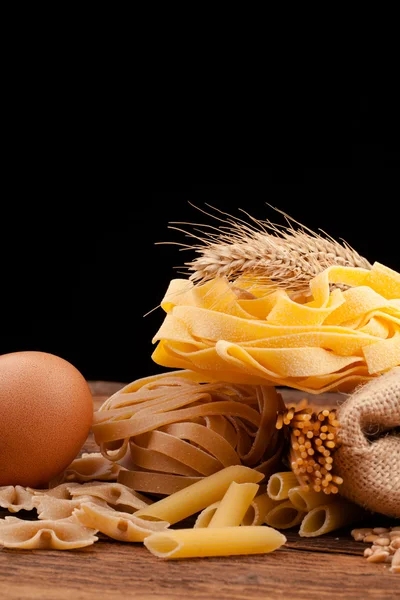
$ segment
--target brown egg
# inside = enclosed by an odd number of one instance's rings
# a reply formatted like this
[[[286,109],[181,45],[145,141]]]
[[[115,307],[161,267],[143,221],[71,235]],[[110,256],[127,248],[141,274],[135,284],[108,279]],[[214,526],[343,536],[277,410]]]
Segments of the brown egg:
[[[0,486],[9,485],[18,485],[39,488],[47,487],[48,482],[63,471],[78,455],[87,437],[91,427],[93,414],[93,399],[88,383],[80,372],[72,364],[58,356],[44,352],[25,351],[0,355]]]

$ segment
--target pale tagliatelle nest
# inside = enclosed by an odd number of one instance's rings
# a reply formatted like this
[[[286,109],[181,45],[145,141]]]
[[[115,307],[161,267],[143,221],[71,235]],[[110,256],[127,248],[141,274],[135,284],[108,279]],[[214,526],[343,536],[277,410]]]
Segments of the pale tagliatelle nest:
[[[241,464],[255,469],[269,476],[277,468],[283,452],[284,434],[275,427],[278,411],[284,410],[285,406],[281,396],[274,387],[236,385],[223,382],[207,382],[194,372],[182,370],[151,376],[130,383],[112,396],[95,412],[92,429],[94,437],[104,456],[124,467],[119,474],[119,481],[138,491],[159,494],[168,495],[226,467]]]

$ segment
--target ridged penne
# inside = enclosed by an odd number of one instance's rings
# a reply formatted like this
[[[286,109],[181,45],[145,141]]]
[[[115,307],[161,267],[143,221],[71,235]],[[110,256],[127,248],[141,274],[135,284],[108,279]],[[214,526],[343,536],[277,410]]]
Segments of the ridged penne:
[[[288,529],[302,523],[304,517],[306,513],[297,509],[291,502],[290,500],[284,500],[271,509],[265,516],[265,523],[271,527],[278,529]]]
[[[281,471],[272,474],[268,479],[267,488],[267,492],[271,499],[278,501],[285,500],[289,499],[289,491],[294,487],[298,486],[299,484],[298,480],[295,474],[291,471]]]
[[[199,513],[197,517],[193,526],[195,528],[203,528],[208,526],[216,511],[220,505],[221,501],[218,501],[206,507]]]
[[[334,502],[313,508],[310,512],[306,513],[301,523],[299,531],[299,535],[303,537],[315,537],[346,526],[350,524],[357,523],[365,514],[364,509],[353,503],[342,498]]]
[[[264,475],[256,470],[240,465],[234,465],[221,470],[169,496],[155,502],[151,505],[136,512],[135,515],[146,519],[161,520],[173,524],[199,512],[211,504],[221,499],[233,481],[240,483],[258,483],[263,479]]]
[[[208,527],[204,528],[170,530],[148,536],[144,541],[146,548],[155,555],[161,558],[171,559],[217,556],[228,556],[232,555],[269,553],[281,547],[286,541],[286,537],[282,533],[264,525],[255,527],[251,526],[212,528]]]
[[[261,525],[265,522],[266,515],[275,507],[280,503],[271,499],[267,492],[258,495],[254,498],[244,516],[242,523],[242,525],[252,526],[256,526]]]
[[[259,488],[256,483],[238,483],[233,480],[220,502],[207,527],[216,528],[240,526],[246,513]]]
[[[323,491],[319,492],[302,488],[301,486],[290,488],[289,493],[289,499],[297,509],[304,512],[308,512],[317,507],[337,501],[338,499],[337,495],[324,493]]]

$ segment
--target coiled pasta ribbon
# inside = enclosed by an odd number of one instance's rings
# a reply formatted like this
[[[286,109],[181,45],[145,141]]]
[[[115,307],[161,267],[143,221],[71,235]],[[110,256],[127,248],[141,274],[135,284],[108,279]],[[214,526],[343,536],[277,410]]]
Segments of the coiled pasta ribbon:
[[[124,468],[119,472],[118,480],[140,491],[163,494],[169,494],[226,467],[241,464],[254,468],[267,475],[273,472],[281,457],[284,441],[283,433],[275,428],[277,411],[284,409],[283,399],[274,387],[237,385],[221,382],[202,382],[201,377],[194,372],[183,370],[139,379],[126,386],[108,399],[94,415],[93,434],[104,456],[113,461],[118,461]]]
[[[293,298],[284,289],[268,293],[254,281],[236,281],[233,288],[225,278],[219,278],[197,286],[184,279],[173,279],[161,304],[167,315],[153,339],[157,346],[151,357],[156,363],[165,367],[193,370],[209,380],[221,380],[240,384],[285,386],[316,394],[328,391],[350,392],[359,384],[400,364],[400,274],[379,263],[374,263],[371,270],[359,268],[334,266],[328,268],[310,281],[310,295]]]

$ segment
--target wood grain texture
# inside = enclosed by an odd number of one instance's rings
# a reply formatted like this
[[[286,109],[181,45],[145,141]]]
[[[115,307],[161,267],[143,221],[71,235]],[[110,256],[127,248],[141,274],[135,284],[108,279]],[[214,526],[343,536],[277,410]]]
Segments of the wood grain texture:
[[[168,561],[155,557],[141,544],[126,544],[102,538],[91,547],[72,551],[25,551],[5,549],[0,550],[0,598],[6,600],[92,600],[96,599],[175,600],[183,599],[204,600],[267,600],[271,599],[298,600],[329,600],[337,597],[350,600],[374,599],[379,600],[400,599],[400,576],[390,573],[386,565],[368,563],[362,556],[365,545],[352,539],[349,528],[313,539],[299,538],[296,529],[285,532],[287,539],[285,546],[267,555],[240,556]],[[96,408],[111,394],[124,385],[105,382],[91,382]],[[337,393],[310,399],[317,404],[333,406],[343,399]],[[289,390],[282,390],[286,401],[299,401],[305,395]],[[91,435],[85,445],[84,451],[99,451]]]

